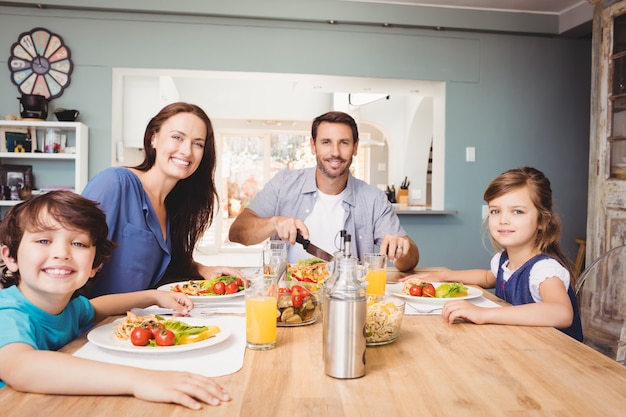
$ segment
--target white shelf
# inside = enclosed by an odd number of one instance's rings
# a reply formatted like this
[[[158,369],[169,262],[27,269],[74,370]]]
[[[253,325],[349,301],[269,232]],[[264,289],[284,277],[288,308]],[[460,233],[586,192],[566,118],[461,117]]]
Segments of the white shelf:
[[[76,193],[80,193],[86,185],[88,178],[88,127],[81,122],[63,122],[24,120],[15,121],[7,120],[0,120],[0,132],[8,132],[13,128],[32,131],[34,130],[36,143],[32,144],[34,149],[42,149],[46,129],[54,128],[62,130],[67,136],[69,146],[75,149],[75,153],[9,152],[0,152],[0,165],[31,165],[36,188],[43,188],[47,186],[56,186],[73,187]],[[0,200],[0,206],[11,206],[19,202],[14,201]],[[1,141],[5,140],[4,133],[2,133]],[[62,179],[57,181],[57,177]]]

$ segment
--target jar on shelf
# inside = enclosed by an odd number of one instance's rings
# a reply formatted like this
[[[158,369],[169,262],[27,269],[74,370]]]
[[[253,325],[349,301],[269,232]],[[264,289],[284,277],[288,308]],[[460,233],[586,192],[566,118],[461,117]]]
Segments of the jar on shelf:
[[[61,130],[54,128],[48,128],[46,130],[44,144],[44,153],[59,153],[61,150]]]

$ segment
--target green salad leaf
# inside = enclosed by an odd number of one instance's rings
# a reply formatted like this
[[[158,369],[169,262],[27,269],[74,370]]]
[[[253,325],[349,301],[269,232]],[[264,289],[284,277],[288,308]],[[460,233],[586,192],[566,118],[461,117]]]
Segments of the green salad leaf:
[[[441,284],[436,288],[435,297],[438,298],[451,298],[457,296],[460,294],[467,294],[468,289],[463,283],[455,282],[447,283]]]
[[[199,334],[203,332],[208,330],[208,326],[192,326],[180,321],[176,320],[167,320],[161,323],[168,329],[174,332],[178,336]]]

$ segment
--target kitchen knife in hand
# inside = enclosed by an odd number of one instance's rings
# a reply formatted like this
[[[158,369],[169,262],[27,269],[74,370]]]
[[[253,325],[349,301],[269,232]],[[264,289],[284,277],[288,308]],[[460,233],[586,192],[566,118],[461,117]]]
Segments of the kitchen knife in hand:
[[[329,262],[333,261],[334,257],[332,255],[311,243],[310,240],[304,239],[302,235],[298,233],[296,238],[296,242],[301,243],[305,251],[314,256],[321,259]]]

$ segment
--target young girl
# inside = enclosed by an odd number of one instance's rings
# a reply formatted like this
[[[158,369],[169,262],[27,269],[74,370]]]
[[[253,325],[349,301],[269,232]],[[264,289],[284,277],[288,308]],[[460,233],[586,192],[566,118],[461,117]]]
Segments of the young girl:
[[[491,182],[484,194],[484,199],[489,205],[488,227],[492,243],[499,252],[491,259],[491,270],[438,271],[426,274],[417,274],[418,278],[429,281],[454,281],[477,285],[486,288],[495,288],[495,295],[513,305],[500,308],[482,308],[461,300],[447,301],[441,314],[451,324],[458,318],[465,319],[478,324],[488,323],[555,327],[582,342],[582,332],[577,303],[570,281],[572,263],[562,252],[559,243],[561,227],[558,217],[552,210],[552,193],[550,183],[543,173],[534,168],[524,167],[505,172]]]
[[[17,390],[39,393],[79,395],[117,395],[128,394],[149,401],[178,403],[193,409],[201,409],[201,402],[216,405],[229,400],[228,394],[212,380],[202,376],[180,372],[152,371],[91,361],[55,351],[78,336],[81,328],[115,314],[122,314],[134,307],[145,307],[155,304],[186,314],[194,307],[189,298],[180,294],[154,290],[104,296],[89,300],[75,294],[110,256],[114,245],[108,240],[105,216],[95,203],[69,191],[55,191],[33,198],[10,209],[0,224],[1,255],[6,265],[1,275],[0,306],[0,388],[7,384]]]

